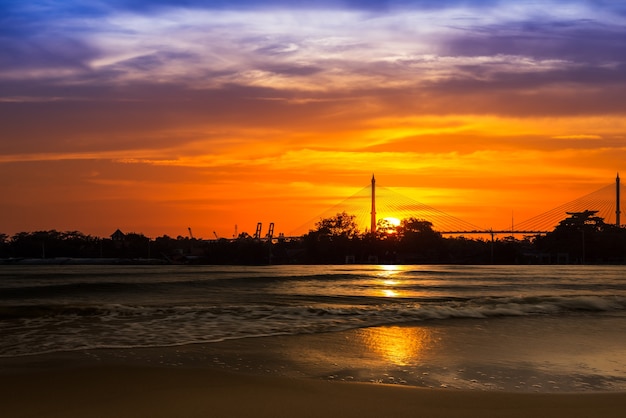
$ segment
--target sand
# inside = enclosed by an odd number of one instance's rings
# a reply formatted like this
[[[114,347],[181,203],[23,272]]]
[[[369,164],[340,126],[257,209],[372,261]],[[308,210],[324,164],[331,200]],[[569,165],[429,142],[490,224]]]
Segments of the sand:
[[[204,367],[199,368],[119,365],[109,365],[81,367],[37,366],[2,373],[0,385],[0,417],[278,417],[500,417],[605,417],[624,417],[626,412],[626,393],[549,394],[478,392],[438,389],[428,389],[368,383],[350,383],[319,380],[242,374]]]
[[[567,384],[566,380],[581,379],[582,368],[567,368],[565,373],[558,374],[560,390],[548,384],[559,370],[542,376],[538,367],[553,356],[549,346],[536,345],[536,351],[542,355],[535,360],[514,347],[521,342],[508,334],[489,350],[490,343],[504,331],[496,326],[483,339],[467,336],[479,330],[461,323],[462,327],[385,327],[326,334],[258,338],[164,348],[87,350],[8,358],[0,358],[0,417],[274,417],[428,417],[484,417],[530,417],[597,418],[626,417],[626,399],[621,372],[599,378],[590,373],[585,385]],[[616,360],[606,372],[622,367],[612,348],[589,356]],[[560,347],[554,354],[567,357],[579,364],[581,357]],[[416,364],[410,366],[400,364],[408,353]],[[444,377],[457,385],[444,388],[439,384]],[[481,374],[470,374],[470,364],[476,364]],[[452,377],[440,375],[446,364]],[[529,383],[518,389],[521,379]],[[594,370],[603,365],[593,361]],[[624,346],[618,340],[614,350]],[[516,384],[505,385],[508,378]],[[416,340],[425,343],[414,347]]]

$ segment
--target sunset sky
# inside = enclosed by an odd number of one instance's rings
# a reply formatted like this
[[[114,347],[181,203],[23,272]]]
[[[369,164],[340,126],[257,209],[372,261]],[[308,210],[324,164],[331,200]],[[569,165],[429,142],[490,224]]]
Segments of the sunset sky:
[[[254,233],[256,222],[275,222],[276,232],[301,233],[304,224],[369,184],[373,172],[378,184],[479,226],[497,229],[510,225],[512,213],[522,221],[611,183],[620,169],[626,175],[626,1],[470,1],[454,0],[342,1],[58,0],[0,1],[0,233],[54,229],[108,237],[116,228],[153,237],[185,235],[189,226],[198,237],[232,236],[234,231]]]

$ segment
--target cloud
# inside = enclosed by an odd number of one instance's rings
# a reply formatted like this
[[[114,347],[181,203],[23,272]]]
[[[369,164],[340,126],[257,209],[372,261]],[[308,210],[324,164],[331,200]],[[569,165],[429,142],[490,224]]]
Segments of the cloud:
[[[15,79],[21,76],[62,83],[121,84],[132,82],[186,83],[197,88],[212,88],[235,84],[306,90],[333,89],[356,89],[365,84],[390,87],[419,85],[424,82],[455,80],[499,82],[494,77],[561,70],[565,76],[582,82],[579,66],[620,73],[619,57],[625,56],[623,22],[614,16],[599,20],[610,11],[604,9],[591,11],[583,20],[584,3],[579,3],[562,19],[552,16],[537,21],[532,7],[524,3],[514,8],[518,13],[511,17],[506,8],[494,2],[388,2],[385,11],[375,10],[371,2],[347,2],[333,8],[322,2],[315,9],[304,5],[289,7],[283,2],[270,3],[278,9],[270,11],[260,8],[261,2],[236,2],[231,9],[219,3],[210,11],[205,2],[119,1],[98,4],[87,11],[52,1],[55,19],[44,19],[44,12],[52,8],[22,7],[7,20],[17,35],[6,37],[0,58],[0,77]],[[23,24],[28,14],[38,16],[31,24]],[[93,18],[99,12],[105,19]]]
[[[602,136],[598,135],[582,134],[575,134],[571,135],[563,135],[555,136],[552,138],[557,139],[563,139],[582,140],[598,140],[602,139]]]
[[[557,59],[571,62],[592,64],[623,62],[626,51],[626,47],[621,40],[626,36],[626,30],[622,22],[604,23],[596,20],[582,19],[567,21],[547,20],[535,22],[521,21],[475,27],[470,27],[447,40],[442,49],[449,54],[456,56],[478,56],[515,55],[533,58],[538,60],[547,59]]]
[[[7,78],[20,79],[61,76],[68,77],[88,70],[87,62],[98,55],[98,51],[88,44],[73,37],[62,36],[52,37],[46,33],[24,35],[17,39],[10,37],[0,37],[0,77]]]
[[[0,39],[0,103],[3,132],[0,153],[22,153],[30,149],[45,152],[171,149],[174,143],[181,147],[204,141],[229,141],[236,137],[243,143],[275,143],[279,135],[295,142],[290,132],[299,131],[301,140],[324,142],[329,133],[344,135],[347,147],[361,140],[370,120],[426,115],[493,115],[528,118],[551,116],[618,114],[626,113],[626,76],[623,15],[608,3],[592,9],[587,2],[552,2],[545,17],[538,17],[539,7],[523,1],[512,6],[493,1],[478,2],[389,1],[379,8],[372,2],[345,2],[333,7],[321,1],[315,8],[306,3],[293,8],[281,1],[269,3],[274,9],[267,11],[265,2],[211,3],[195,1],[129,1],[95,2],[88,8],[69,2],[11,2]]]
[[[434,10],[460,6],[489,7],[498,4],[500,0],[299,0],[295,2],[291,0],[213,0],[209,2],[205,0],[109,0],[100,3],[99,8],[104,9],[108,7],[118,10],[126,10],[136,12],[148,12],[174,8],[184,8],[208,10],[251,10],[284,9],[329,10],[346,9],[379,12],[400,9],[412,9],[417,8],[427,10]]]

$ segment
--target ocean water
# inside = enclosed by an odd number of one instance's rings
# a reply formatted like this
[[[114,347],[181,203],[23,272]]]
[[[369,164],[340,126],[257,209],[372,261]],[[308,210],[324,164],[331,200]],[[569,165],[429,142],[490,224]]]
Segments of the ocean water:
[[[262,266],[258,267],[224,266],[0,266],[0,357],[7,357],[98,348],[128,348],[173,346],[266,336],[300,334],[316,334],[382,326],[399,326],[411,324],[444,326],[449,321],[464,320],[468,327],[504,318],[525,318],[552,324],[578,317],[587,324],[594,319],[609,318],[626,324],[626,267],[618,266],[366,266]]]
[[[34,355],[48,353],[86,355],[98,359],[104,354],[136,363],[159,361],[163,365],[209,365],[256,373],[458,389],[557,392],[626,391],[626,266],[414,266],[369,265],[359,266],[108,266],[0,265],[0,364],[32,359]]]

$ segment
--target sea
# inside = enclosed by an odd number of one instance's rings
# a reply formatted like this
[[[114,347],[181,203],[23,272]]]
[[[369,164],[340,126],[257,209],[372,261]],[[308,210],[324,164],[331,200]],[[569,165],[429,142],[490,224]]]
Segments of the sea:
[[[34,356],[48,353],[90,350],[177,347],[238,341],[249,345],[261,338],[298,336],[300,342],[310,341],[309,357],[321,358],[314,341],[339,335],[350,347],[333,346],[334,353],[324,353],[327,363],[336,366],[326,377],[466,389],[475,387],[549,391],[626,390],[626,266],[490,266],[426,265],[291,265],[271,266],[111,265],[1,265],[0,270],[0,358]],[[371,366],[377,373],[357,373]]]

